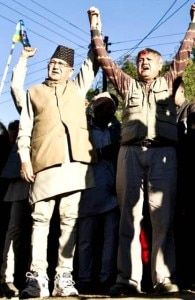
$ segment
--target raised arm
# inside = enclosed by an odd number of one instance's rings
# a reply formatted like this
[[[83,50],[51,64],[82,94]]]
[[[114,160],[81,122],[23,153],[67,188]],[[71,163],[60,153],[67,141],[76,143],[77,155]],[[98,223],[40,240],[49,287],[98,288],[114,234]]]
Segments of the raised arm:
[[[91,7],[88,11],[88,19],[89,17],[90,28],[91,30],[96,29],[100,32],[101,32],[102,28],[102,23],[101,21],[99,9],[95,7]]]
[[[33,182],[34,176],[30,159],[30,137],[33,124],[33,119],[32,115],[33,113],[30,104],[28,94],[24,89],[24,83],[26,75],[27,67],[27,62],[29,58],[34,56],[36,52],[36,48],[29,47],[25,47],[22,51],[18,62],[13,71],[11,83],[11,92],[16,108],[21,115],[20,118],[20,124],[18,136],[17,140],[18,148],[18,152],[20,157],[21,163],[21,177],[28,182]]]
[[[22,51],[18,62],[14,68],[13,70],[11,82],[10,88],[11,86],[11,94],[16,108],[19,113],[21,113],[21,110],[23,105],[26,100],[26,93],[24,89],[24,81],[26,76],[27,66],[27,62],[29,58],[34,56],[36,52],[36,48],[29,47],[25,47]]]
[[[195,3],[193,3],[191,7],[190,12],[191,22],[194,23],[195,23]]]
[[[122,99],[125,99],[126,97],[129,85],[132,79],[129,75],[125,74],[118,65],[114,63],[109,55],[106,50],[105,47],[102,37],[102,33],[100,29],[98,28],[100,27],[102,23],[101,21],[99,9],[95,8],[96,7],[92,7],[88,10],[89,24],[90,22],[91,37],[92,49],[97,60],[103,71],[109,80],[113,85],[119,94],[121,95]]]
[[[170,71],[165,74],[165,78],[169,79],[167,80],[169,81],[174,80],[178,77],[182,77],[189,62],[190,56],[193,48],[195,44],[195,3],[191,5],[190,12],[191,22],[182,41],[177,53],[176,54],[170,67]]]
[[[97,73],[99,69],[99,64],[97,60],[94,55],[90,44],[89,48],[88,55],[85,61],[83,62],[79,72],[76,77],[75,80],[79,88],[81,96],[85,98],[86,94],[90,88]],[[101,33],[101,22],[95,22],[94,25],[97,30]],[[89,13],[89,17],[90,19],[90,15]]]
[[[86,96],[86,94],[90,88],[97,73],[99,69],[99,65],[91,49],[88,51],[88,55],[85,61],[83,62],[79,72],[75,78],[75,81],[79,89],[80,94],[84,99]]]

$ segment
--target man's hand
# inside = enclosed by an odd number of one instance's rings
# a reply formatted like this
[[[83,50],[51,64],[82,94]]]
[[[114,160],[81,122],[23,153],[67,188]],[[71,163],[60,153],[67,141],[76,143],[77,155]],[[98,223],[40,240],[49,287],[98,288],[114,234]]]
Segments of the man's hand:
[[[191,22],[195,22],[195,3],[193,3],[191,7],[190,12]]]
[[[34,182],[35,174],[34,176],[31,162],[23,162],[21,165],[21,169],[20,171],[21,177],[25,180],[30,183],[33,182]]]
[[[100,17],[100,13],[98,9],[95,7],[90,7],[89,11],[88,9],[88,14],[90,26],[91,29],[97,29],[100,33],[102,30],[102,26]]]
[[[28,47],[24,47],[22,51],[21,56],[24,58],[29,58],[34,56],[37,50],[37,48]]]

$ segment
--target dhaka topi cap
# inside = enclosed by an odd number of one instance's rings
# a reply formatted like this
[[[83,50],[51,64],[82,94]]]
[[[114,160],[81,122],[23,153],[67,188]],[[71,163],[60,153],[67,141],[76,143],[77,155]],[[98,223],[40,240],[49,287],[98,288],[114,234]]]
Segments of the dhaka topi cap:
[[[71,67],[75,66],[74,65],[74,50],[70,48],[66,47],[62,45],[58,45],[55,51],[51,57],[51,59],[55,58],[63,60]]]

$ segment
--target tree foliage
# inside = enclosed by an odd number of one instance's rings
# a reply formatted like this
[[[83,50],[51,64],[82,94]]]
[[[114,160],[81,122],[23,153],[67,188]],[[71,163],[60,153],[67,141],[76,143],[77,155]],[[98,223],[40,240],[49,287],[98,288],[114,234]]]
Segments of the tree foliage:
[[[183,77],[185,85],[185,94],[187,99],[191,101],[194,100],[195,100],[195,62],[193,58],[189,63],[187,67]]]
[[[189,63],[185,70],[183,77],[183,78],[185,85],[185,95],[187,99],[191,101],[194,100],[195,100],[195,49],[193,49],[192,56],[192,57],[189,61]],[[169,69],[171,62],[166,61],[163,66],[161,73],[163,75]]]

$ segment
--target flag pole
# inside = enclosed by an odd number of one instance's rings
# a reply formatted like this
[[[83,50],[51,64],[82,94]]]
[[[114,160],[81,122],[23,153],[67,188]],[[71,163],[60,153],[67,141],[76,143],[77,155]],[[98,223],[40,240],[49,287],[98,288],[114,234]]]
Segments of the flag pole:
[[[15,43],[13,40],[9,56],[7,62],[7,64],[5,68],[1,83],[0,88],[0,96],[3,89],[6,78],[8,71],[11,60],[15,45]]]

